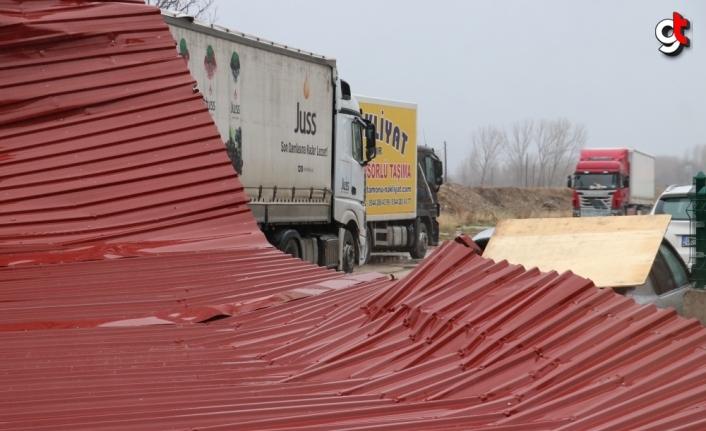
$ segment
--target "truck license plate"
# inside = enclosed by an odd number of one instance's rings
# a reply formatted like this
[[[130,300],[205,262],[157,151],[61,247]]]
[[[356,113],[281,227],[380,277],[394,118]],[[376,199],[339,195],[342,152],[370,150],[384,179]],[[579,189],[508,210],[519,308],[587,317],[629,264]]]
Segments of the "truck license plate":
[[[695,237],[693,236],[682,236],[682,242],[681,240],[682,247],[691,247],[695,246]]]

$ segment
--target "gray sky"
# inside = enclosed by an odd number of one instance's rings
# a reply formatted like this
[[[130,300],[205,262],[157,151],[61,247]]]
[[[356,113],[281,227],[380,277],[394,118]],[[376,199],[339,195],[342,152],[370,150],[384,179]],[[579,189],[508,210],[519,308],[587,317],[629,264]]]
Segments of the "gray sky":
[[[352,93],[418,103],[418,141],[440,149],[447,140],[450,173],[454,173],[461,160],[468,156],[470,135],[478,128],[488,125],[504,127],[515,121],[565,118],[588,129],[588,147],[633,147],[657,155],[684,155],[686,148],[706,142],[706,31],[706,1],[561,1],[361,0],[350,3],[336,0],[217,0],[219,25],[337,59],[340,76],[351,84]],[[654,35],[655,27],[661,19],[671,18],[675,10],[691,21],[691,29],[686,32],[692,46],[673,59],[657,51],[660,45]]]

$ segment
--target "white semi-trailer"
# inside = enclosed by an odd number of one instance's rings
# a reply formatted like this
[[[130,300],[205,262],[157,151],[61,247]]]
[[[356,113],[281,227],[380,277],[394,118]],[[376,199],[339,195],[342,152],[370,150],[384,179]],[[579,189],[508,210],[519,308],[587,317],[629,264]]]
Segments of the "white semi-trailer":
[[[285,252],[309,262],[350,272],[356,264],[364,264],[368,245],[366,239],[365,166],[375,155],[375,130],[373,125],[364,119],[347,83],[339,78],[335,60],[257,38],[181,15],[163,11],[163,16],[176,41],[178,53],[183,57],[214,120],[232,163],[251,201],[249,206],[259,226],[273,245]]]

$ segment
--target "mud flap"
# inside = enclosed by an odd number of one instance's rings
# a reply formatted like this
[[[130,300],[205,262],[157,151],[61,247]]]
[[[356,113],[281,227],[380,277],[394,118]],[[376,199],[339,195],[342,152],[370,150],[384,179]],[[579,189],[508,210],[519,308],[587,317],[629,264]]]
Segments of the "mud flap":
[[[366,260],[368,248],[370,246],[367,242],[367,238],[366,238],[365,234],[358,234],[358,244],[359,254],[358,265],[360,266],[364,265]]]
[[[345,229],[341,227],[339,227],[338,234],[338,265],[337,270],[339,271],[343,271],[343,253],[344,241]]]
[[[418,216],[414,221],[413,226],[413,230],[409,239],[408,240],[408,244],[410,248],[414,248],[416,245],[419,228],[420,223],[422,223],[420,218]]]
[[[433,246],[438,246],[439,242],[440,232],[439,223],[437,219],[433,219],[432,222],[432,228],[430,245]]]

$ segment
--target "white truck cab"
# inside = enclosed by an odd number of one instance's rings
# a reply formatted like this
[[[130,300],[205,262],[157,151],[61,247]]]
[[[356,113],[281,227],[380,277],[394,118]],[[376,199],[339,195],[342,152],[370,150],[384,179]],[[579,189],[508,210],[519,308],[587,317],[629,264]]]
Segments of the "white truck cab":
[[[363,119],[357,100],[351,95],[349,85],[344,81],[338,80],[337,86],[340,90],[341,97],[337,99],[336,114],[336,159],[334,171],[334,219],[342,225],[348,226],[351,231],[355,225],[357,253],[353,254],[352,246],[344,237],[340,238],[342,259],[355,259],[358,265],[364,264],[368,246],[366,239],[366,226],[365,189],[366,179],[365,166],[375,155],[374,148],[366,154],[366,141],[374,144],[374,140],[366,139],[366,128],[374,133],[370,124]]]

